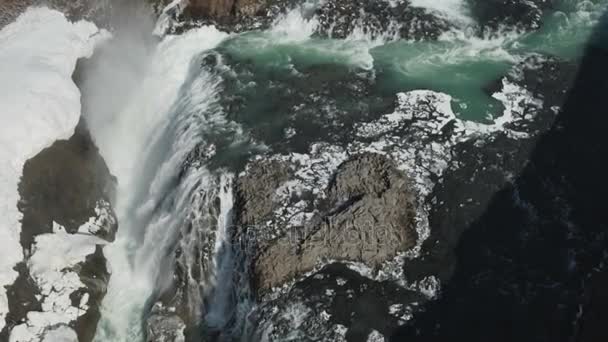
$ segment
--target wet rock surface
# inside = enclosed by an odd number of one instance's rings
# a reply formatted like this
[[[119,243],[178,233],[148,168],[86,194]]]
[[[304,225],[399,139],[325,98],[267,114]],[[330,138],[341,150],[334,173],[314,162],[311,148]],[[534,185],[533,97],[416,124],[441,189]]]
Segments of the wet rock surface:
[[[184,330],[187,326],[180,317],[174,312],[166,308],[163,308],[161,304],[155,304],[147,321],[146,334],[147,332],[147,342],[185,342]]]
[[[277,206],[273,199],[274,193],[290,176],[289,166],[278,161],[274,162],[259,161],[250,166],[250,170],[238,179],[235,189],[236,197],[235,204],[238,209],[235,221],[238,225],[255,227],[259,223],[266,221]]]
[[[479,22],[481,27],[487,31],[495,31],[499,29],[509,29],[532,30],[537,29],[541,27],[544,13],[557,5],[558,1],[554,0],[474,0],[470,2],[472,12]]]
[[[91,21],[95,23],[100,27],[108,27],[110,21],[112,5],[110,0],[78,0],[74,1],[66,0],[0,0],[0,29],[14,20],[30,6],[46,6],[64,13],[69,19],[75,21],[83,19]]]
[[[381,36],[411,40],[425,40],[438,38],[440,34],[448,30],[452,25],[424,9],[411,6],[407,1],[394,2],[382,1],[354,0],[335,0],[324,3],[320,8],[316,9],[315,14],[319,21],[318,35],[341,39],[353,34],[355,30],[361,30],[370,37],[376,38]]]
[[[110,275],[106,265],[106,260],[102,248],[99,244],[95,249],[94,253],[87,256],[84,262],[78,263],[78,273],[80,280],[85,286],[72,294],[70,297],[73,306],[78,306],[86,295],[87,299],[88,310],[71,324],[78,337],[78,342],[89,341],[93,341],[97,328],[97,324],[101,317],[101,307],[103,298],[106,293]]]
[[[258,16],[263,17],[267,9],[275,3],[281,3],[275,0],[190,0],[183,10],[182,15],[187,18],[192,19],[212,19],[224,24],[231,23],[235,24],[240,20]]]
[[[453,253],[462,233],[484,213],[494,194],[512,181],[526,166],[541,133],[545,132],[553,123],[577,69],[575,64],[550,57],[532,56],[514,68],[504,77],[511,82],[522,85],[536,98],[543,99],[543,107],[533,120],[519,120],[508,125],[525,131],[537,133],[526,138],[514,139],[503,133],[498,133],[490,139],[483,138],[471,140],[458,145],[454,152],[460,164],[458,168],[450,168],[446,173],[443,181],[435,188],[433,196],[435,204],[430,215],[432,234],[425,244],[421,257],[407,264],[408,276],[415,280],[433,274],[440,275],[440,279],[447,279],[452,272],[455,259]],[[492,93],[499,89],[499,83],[488,85],[487,92]]]
[[[224,31],[231,32],[241,32],[249,30],[268,28],[276,18],[301,3],[297,0],[199,0],[183,1],[171,7],[163,7],[171,3],[167,1],[161,2],[153,0],[155,11],[159,16],[165,15],[168,20],[167,33],[181,33],[191,28],[206,25],[214,25]]]
[[[435,39],[453,26],[448,21],[425,9],[411,6],[407,1],[392,2],[383,0],[378,1],[362,0],[331,0],[316,4],[295,0],[218,0],[204,1],[192,0],[178,5],[165,11],[172,22],[167,32],[178,33],[192,27],[207,24],[214,24],[227,32],[239,32],[258,29],[266,29],[276,20],[294,8],[299,8],[304,18],[318,21],[316,36],[340,39],[345,38],[357,30],[371,38],[383,37],[397,39],[420,40]]]
[[[259,325],[257,338],[265,337],[271,340],[283,340],[286,336],[303,341],[368,341],[368,337],[375,331],[381,337],[391,332],[394,328],[408,319],[412,311],[401,303],[411,303],[426,300],[420,293],[406,289],[388,281],[380,282],[364,277],[347,265],[339,263],[332,263],[299,281],[283,296],[267,301],[262,309],[255,312],[253,319]]]
[[[145,331],[147,341],[159,341],[170,342],[211,340],[217,332],[207,328],[205,319],[206,311],[205,303],[213,299],[214,282],[218,282],[221,287],[231,285],[219,283],[220,272],[216,263],[223,250],[217,247],[219,237],[229,233],[220,231],[223,227],[223,216],[231,213],[221,211],[223,207],[232,208],[232,198],[226,199],[225,194],[233,192],[232,178],[210,173],[204,181],[209,185],[200,191],[200,201],[195,201],[192,213],[184,221],[174,246],[168,249],[166,253],[173,253],[173,258],[166,259],[173,264],[158,265],[165,271],[159,274],[159,283],[166,279],[166,272],[173,274],[169,284],[161,286],[162,290],[148,300],[154,301],[149,316],[145,318]]]

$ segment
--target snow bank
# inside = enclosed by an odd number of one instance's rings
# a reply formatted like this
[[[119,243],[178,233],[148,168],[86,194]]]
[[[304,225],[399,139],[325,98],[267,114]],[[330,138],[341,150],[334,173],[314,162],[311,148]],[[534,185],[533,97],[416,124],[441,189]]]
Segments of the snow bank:
[[[54,222],[53,234],[44,234],[37,236],[28,265],[31,276],[40,290],[40,298],[42,311],[32,311],[27,314],[27,322],[16,326],[10,333],[10,342],[33,342],[42,340],[49,340],[49,327],[67,325],[85,313],[88,309],[88,295],[84,294],[77,308],[73,304],[70,295],[80,289],[86,287],[81,281],[79,276],[75,269],[79,263],[85,262],[87,256],[94,253],[97,245],[103,245],[106,241],[89,234],[68,234],[64,227]]]
[[[25,161],[32,157],[58,139],[66,139],[72,134],[80,116],[80,93],[71,78],[78,57],[91,55],[95,44],[108,35],[104,31],[100,31],[93,23],[83,22],[71,23],[59,12],[43,8],[30,8],[13,23],[6,26],[0,32],[0,106],[0,161],[0,233],[0,330],[5,326],[5,318],[8,308],[5,286],[13,283],[18,274],[12,268],[24,258],[19,242],[21,213],[17,211],[18,191],[18,184]]]

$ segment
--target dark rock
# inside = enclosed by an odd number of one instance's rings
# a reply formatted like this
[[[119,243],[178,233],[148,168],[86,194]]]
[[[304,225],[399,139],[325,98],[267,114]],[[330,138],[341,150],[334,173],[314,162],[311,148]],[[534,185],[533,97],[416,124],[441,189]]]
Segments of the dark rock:
[[[268,28],[281,15],[299,6],[302,16],[308,19],[316,18],[320,23],[316,33],[320,36],[340,39],[345,38],[357,28],[361,29],[373,39],[382,36],[415,40],[435,39],[452,27],[449,22],[422,8],[410,6],[408,2],[391,3],[384,0],[377,1],[367,0],[330,0],[314,6],[304,6],[303,1],[295,0],[192,0],[184,6],[173,9],[168,13],[176,24],[168,30],[172,33],[179,33],[192,27],[207,24],[213,24],[228,32],[241,32],[249,30]]]
[[[276,161],[268,163],[263,161],[257,161],[249,166],[249,171],[243,176],[238,178],[235,188],[235,205],[238,209],[235,223],[244,227],[250,226],[254,227],[258,223],[263,222],[272,212],[276,205],[273,200],[275,190],[278,189],[281,184],[289,179],[290,175],[288,166],[280,162]]]
[[[274,20],[281,14],[285,13],[289,9],[297,6],[298,0],[193,0],[169,9],[166,13],[173,21],[172,25],[168,29],[170,33],[178,34],[191,28],[203,25],[214,25],[224,31],[231,32],[241,32],[254,29],[261,29],[269,27]],[[162,6],[158,5],[158,1],[152,0],[155,4],[156,12],[160,15]],[[166,4],[166,1],[160,3]]]
[[[115,181],[81,121],[72,137],[68,140],[56,142],[25,163],[19,190],[21,197],[18,207],[23,214],[21,238],[22,245],[27,258],[37,235],[44,234],[52,234],[54,222],[64,226],[68,233],[90,233],[109,241],[113,240],[118,225],[110,204],[114,195]],[[109,275],[101,246],[97,246],[94,253],[86,257],[85,261],[68,270],[76,272],[85,286],[70,295],[74,307],[79,307],[84,295],[88,296],[87,305],[89,309],[75,321],[70,323],[81,342],[92,341],[100,318],[100,309],[101,301],[105,294]],[[43,311],[36,297],[39,291],[34,280],[30,278],[26,263],[17,265],[19,276],[15,283],[9,287],[9,313],[7,317],[7,327],[3,333],[8,335],[9,331],[14,325],[23,323],[29,311]],[[79,232],[79,228],[87,222],[87,232]]]
[[[27,313],[31,311],[42,311],[41,302],[35,297],[40,294],[36,284],[31,277],[27,265],[23,262],[16,265],[15,269],[18,273],[18,277],[12,285],[7,287],[7,294],[9,307],[9,311],[6,317],[6,324],[3,330],[0,331],[0,341],[8,341],[9,337],[9,333],[13,327],[26,321]]]
[[[117,226],[116,220],[109,204],[114,201],[115,181],[81,121],[73,137],[68,140],[55,142],[51,147],[45,149],[25,163],[22,178],[19,184],[19,192],[21,196],[18,207],[23,214],[21,236],[22,248],[29,251],[36,235],[52,232],[53,222],[63,225],[69,233],[76,233],[81,226],[93,217],[99,217],[98,210],[106,210],[107,218],[97,222],[100,226],[94,229],[96,235],[109,241],[113,241]]]
[[[309,227],[298,228],[266,243],[264,237],[255,235],[260,250],[254,258],[254,270],[258,292],[263,292],[280,285],[314,268],[320,260],[345,260],[362,262],[371,267],[376,266],[413,246],[417,238],[414,227],[414,217],[413,200],[407,177],[395,168],[394,164],[384,156],[373,154],[364,154],[354,157],[340,166],[326,193],[329,202],[320,215],[312,219]],[[248,200],[236,202],[237,221],[250,223],[263,222],[265,218],[273,209],[273,194],[282,182],[280,178],[274,178],[277,169],[261,163],[256,163],[250,166],[246,181],[237,181],[236,194],[253,192],[266,199],[260,201]],[[247,179],[254,179],[258,181],[253,189],[245,188],[250,183]],[[271,174],[260,177],[259,174],[270,170]],[[258,180],[271,178],[272,182],[261,182]],[[287,173],[279,171],[286,180]],[[246,228],[256,230],[255,226],[251,225]]]
[[[31,0],[0,0],[0,29],[12,22],[34,2]]]
[[[86,287],[79,290],[71,295],[73,306],[78,306],[81,301],[83,295],[88,294],[88,300],[86,304],[89,309],[74,322],[71,323],[78,337],[79,342],[88,342],[93,341],[97,327],[97,324],[101,318],[101,314],[100,310],[103,298],[107,291],[107,286],[110,276],[106,266],[106,260],[101,246],[97,246],[94,253],[86,257],[85,261],[77,265],[78,273],[81,281]]]
[[[220,21],[229,20],[238,11],[237,4],[243,1],[229,0],[189,0],[182,14],[188,18],[199,19],[214,19]]]
[[[434,196],[434,204],[430,216],[432,236],[426,241],[421,258],[407,262],[408,276],[411,280],[434,274],[445,280],[449,278],[456,260],[452,254],[463,231],[484,213],[494,194],[514,180],[515,176],[525,168],[540,135],[533,135],[529,138],[513,139],[503,134],[498,134],[490,139],[476,139],[461,143],[454,148],[455,159],[459,161],[460,167],[447,171],[442,182],[435,187]],[[515,121],[511,126],[522,131],[544,133],[551,127],[562,104],[563,98],[576,71],[576,66],[572,63],[550,57],[532,56],[512,69],[504,78],[510,82],[523,86],[536,97],[543,100],[542,111],[536,115],[534,120]],[[502,85],[500,80],[487,89],[488,95],[498,91]]]
[[[340,39],[345,38],[357,28],[374,38],[383,35],[411,40],[417,40],[436,39],[442,33],[448,30],[451,26],[448,22],[428,12],[424,9],[410,6],[408,2],[399,2],[393,5],[387,1],[361,0],[333,0],[326,3],[316,10],[316,15],[320,23],[318,30],[319,35]]]
[[[574,341],[579,342],[591,342],[608,340],[608,332],[605,328],[605,323],[608,319],[608,294],[606,291],[608,284],[608,273],[606,269],[606,260],[588,277],[584,297],[586,301],[582,306],[579,317]]]
[[[27,261],[18,266],[19,278],[9,289],[10,311],[7,317],[7,328],[5,333],[17,323],[23,323],[28,311],[42,311],[40,304],[36,299],[39,290],[35,281],[31,279],[26,265],[36,236],[43,234],[52,234],[54,223],[61,224],[69,234],[92,234],[108,241],[113,241],[117,228],[117,221],[111,205],[114,200],[116,181],[109,171],[97,148],[91,138],[82,119],[71,139],[58,141],[26,162],[19,185],[20,200],[17,206],[23,215],[22,221],[21,242]],[[74,307],[87,304],[88,310],[70,324],[81,342],[92,341],[100,315],[101,301],[105,294],[109,275],[101,246],[97,246],[95,252],[86,257],[85,261],[65,270],[75,272],[85,286],[69,295]],[[85,295],[89,299],[82,304]]]
[[[147,335],[146,342],[185,342],[184,331],[186,325],[180,317],[176,313],[164,308],[160,304],[156,304],[153,308],[147,321],[146,331]]]
[[[160,267],[167,272],[172,272],[172,278],[168,280],[165,272],[160,272],[158,283],[159,292],[149,299],[152,305],[150,316],[146,318],[146,327],[149,341],[182,341],[202,341],[210,332],[205,326],[206,305],[213,293],[220,271],[215,268],[215,260],[222,251],[216,249],[218,229],[222,229],[219,224],[221,215],[231,215],[221,211],[223,205],[228,205],[222,202],[222,194],[229,193],[232,189],[232,181],[222,182],[219,175],[207,179],[209,187],[202,187],[198,189],[201,200],[196,202],[200,206],[192,211],[197,213],[185,218],[179,235],[175,240],[175,246],[166,252],[173,257],[167,256],[166,260]],[[228,227],[227,236],[233,231]],[[219,284],[216,286],[229,286],[229,284]]]
[[[109,27],[112,8],[112,0],[18,0],[0,0],[0,29],[9,23],[13,21],[30,6],[45,6],[59,11],[65,14],[67,18],[73,21],[77,21],[82,19],[92,21],[100,27]]]
[[[472,13],[484,30],[492,32],[502,28],[507,29],[532,30],[541,28],[544,12],[554,7],[558,1],[554,0],[471,0]]]
[[[569,88],[554,124],[536,143],[524,168],[491,197],[481,215],[467,226],[454,252],[458,262],[440,300],[430,305],[392,340],[397,341],[412,339],[419,341],[485,340],[500,341],[601,341],[605,335],[604,329],[594,325],[595,317],[604,317],[602,311],[589,299],[595,297],[601,307],[604,297],[595,289],[603,283],[607,241],[608,221],[603,200],[608,192],[605,176],[608,167],[602,156],[608,151],[608,143],[604,128],[608,122],[606,116],[597,113],[605,101],[608,70],[604,62],[608,55],[607,47],[589,44],[575,79],[553,86]],[[572,74],[567,69],[557,71]]]
[[[389,281],[377,281],[364,277],[340,263],[333,263],[304,278],[278,299],[267,301],[253,311],[250,318],[258,328],[258,334],[265,334],[269,340],[283,341],[292,338],[299,341],[313,341],[317,340],[336,341],[367,341],[370,334],[374,330],[387,337],[398,326],[404,323],[413,309],[403,304],[424,301],[425,299],[419,293],[405,289]],[[338,331],[340,328],[346,333]],[[260,336],[254,336],[260,340]]]

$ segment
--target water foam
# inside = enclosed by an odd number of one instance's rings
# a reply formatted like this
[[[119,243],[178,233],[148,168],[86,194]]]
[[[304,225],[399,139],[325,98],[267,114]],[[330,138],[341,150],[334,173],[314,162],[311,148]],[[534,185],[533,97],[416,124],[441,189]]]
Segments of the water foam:
[[[470,25],[474,22],[471,16],[470,10],[465,0],[410,0],[410,4],[415,7],[419,7],[424,8],[432,12],[436,13],[443,18],[456,24],[466,25]]]

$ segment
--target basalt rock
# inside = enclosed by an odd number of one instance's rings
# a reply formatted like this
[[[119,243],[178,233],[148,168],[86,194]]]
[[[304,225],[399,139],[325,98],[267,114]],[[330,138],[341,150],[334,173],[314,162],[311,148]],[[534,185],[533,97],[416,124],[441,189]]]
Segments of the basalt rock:
[[[393,331],[411,319],[418,306],[438,297],[440,284],[449,280],[454,270],[454,245],[462,234],[462,229],[482,214],[493,195],[523,169],[540,135],[550,127],[557,114],[565,89],[573,72],[571,64],[552,58],[533,56],[515,68],[501,80],[488,86],[488,93],[506,98],[502,102],[511,120],[497,129],[496,125],[485,126],[459,120],[446,106],[446,97],[442,94],[413,92],[404,94],[396,111],[372,122],[358,125],[348,145],[346,154],[338,147],[314,147],[307,155],[291,154],[278,160],[306,165],[295,169],[296,185],[286,181],[273,195],[288,204],[273,205],[271,217],[287,217],[287,223],[277,219],[262,227],[255,227],[258,232],[275,223],[280,229],[270,229],[277,237],[265,240],[266,234],[255,240],[264,242],[254,255],[253,270],[259,302],[251,317],[260,327],[255,333],[280,340],[294,337],[341,341],[365,341],[390,337]],[[410,193],[414,195],[395,204],[385,204],[382,209],[392,207],[397,215],[386,213],[377,222],[411,213],[422,223],[427,216],[431,235],[424,243],[419,257],[399,263],[390,258],[379,266],[373,257],[354,264],[347,259],[333,263],[334,252],[351,257],[350,245],[332,244],[339,237],[351,238],[348,232],[356,232],[356,238],[365,235],[365,211],[359,205],[374,208],[370,203],[390,195],[393,183],[389,165],[394,162],[407,173],[414,186],[402,189],[398,194]],[[384,157],[363,153],[372,146],[386,153]],[[421,197],[424,203],[408,210],[407,203],[415,203]],[[323,185],[329,170],[333,170],[330,181]],[[317,257],[316,267],[310,267],[312,257]],[[355,229],[340,230],[354,222]],[[435,146],[430,152],[424,150],[428,145]],[[365,252],[357,251],[356,256],[365,256]],[[386,247],[391,248],[395,245],[390,240]],[[386,298],[399,298],[395,303]],[[366,242],[366,246],[374,247],[374,243]],[[385,251],[374,250],[376,256]],[[429,323],[429,333],[435,327]],[[324,232],[318,227],[329,227]],[[512,291],[506,285],[503,291]],[[340,160],[340,166],[332,166]],[[476,260],[484,260],[479,254]]]
[[[109,281],[110,275],[109,271],[106,266],[106,259],[103,253],[101,246],[97,246],[94,253],[86,257],[85,261],[78,264],[78,273],[81,281],[86,287],[72,294],[71,297],[73,305],[75,306],[82,301],[83,296],[87,295],[88,299],[87,304],[89,308],[84,314],[71,324],[78,337],[79,342],[93,341],[98,323],[101,317],[101,310],[102,301],[107,291],[107,285]]]
[[[459,144],[455,149],[454,153],[460,164],[459,168],[451,169],[445,174],[443,182],[437,186],[434,192],[435,203],[430,215],[432,234],[425,244],[422,255],[419,259],[407,263],[408,274],[411,279],[420,279],[432,274],[438,275],[444,281],[450,277],[454,266],[454,249],[465,229],[483,214],[492,198],[500,189],[508,184],[525,168],[539,137],[551,127],[562,105],[563,100],[576,73],[576,67],[574,63],[547,56],[533,55],[511,69],[503,79],[523,87],[535,97],[543,100],[543,106],[533,120],[522,120],[513,122],[509,126],[523,131],[536,133],[527,138],[513,139],[500,132],[491,139],[475,139]],[[503,80],[496,80],[485,89],[489,95],[499,90]]]
[[[212,24],[225,31],[232,32],[241,32],[254,29],[268,28],[279,15],[296,6],[298,2],[297,0],[183,0],[177,5],[171,8],[167,8],[162,5],[167,5],[167,1],[153,1],[155,9],[158,15],[167,14],[172,21],[172,25],[167,30],[172,33],[180,33],[192,27],[209,24]]]
[[[425,301],[424,297],[418,293],[399,286],[389,281],[375,281],[363,276],[343,263],[332,263],[299,281],[283,296],[265,303],[251,317],[259,326],[258,333],[262,334],[272,341],[281,341],[290,338],[301,341],[386,341],[394,328],[404,323],[412,313],[404,303]],[[259,335],[252,340],[261,340]],[[376,340],[369,337],[378,336]]]
[[[363,154],[355,157],[340,166],[331,184],[326,190],[327,201],[317,217],[312,218],[307,226],[289,231],[285,235],[264,243],[255,257],[254,270],[258,292],[263,292],[280,285],[295,277],[313,269],[319,260],[346,260],[360,262],[374,267],[414,245],[417,237],[414,228],[413,200],[407,177],[386,157],[374,154]],[[257,193],[266,200],[260,202],[243,199],[237,202],[237,214],[241,222],[253,222],[264,219],[273,209],[272,195],[281,184],[279,178],[274,178],[272,174],[264,176],[277,181],[269,182],[259,182]],[[256,174],[262,173],[266,170],[278,170],[262,163],[256,163],[250,170],[251,178],[260,179]],[[237,183],[237,198],[253,191],[242,187],[248,183],[241,181]],[[256,236],[257,241],[262,241],[266,238]]]
[[[290,176],[288,166],[278,161],[269,163],[262,161],[258,161],[250,165],[248,172],[237,180],[235,189],[236,195],[235,206],[239,208],[235,223],[244,227],[257,225],[256,223],[263,222],[276,206],[273,200],[274,193],[282,183],[288,180]]]
[[[439,35],[450,28],[450,23],[428,12],[424,9],[410,6],[408,2],[400,2],[393,4],[387,1],[352,0],[333,0],[326,3],[316,10],[316,15],[319,20],[318,34],[335,38],[345,38],[359,28],[371,37],[386,36],[414,40],[436,39]]]
[[[58,141],[25,163],[22,179],[18,187],[21,197],[18,207],[23,214],[21,238],[21,244],[25,250],[29,250],[36,235],[53,232],[53,222],[60,224],[70,233],[75,233],[93,217],[98,218],[90,222],[89,231],[98,236],[112,242],[118,225],[110,204],[113,202],[116,181],[109,171],[82,122],[81,122],[70,140]]]
[[[182,319],[174,312],[165,308],[160,304],[157,303],[153,308],[147,322],[146,331],[147,335],[146,342],[185,342],[184,330],[186,326]]]
[[[542,24],[543,15],[545,11],[554,7],[558,1],[555,0],[473,0],[471,3],[472,12],[479,22],[480,26],[485,30],[494,31],[502,28],[509,29],[532,30],[540,28]]]
[[[39,259],[32,261],[39,249],[46,250],[56,247],[47,245],[50,240],[60,244],[56,248],[66,248],[67,253],[72,251],[63,243],[79,243],[69,241],[69,234],[78,234],[73,237],[90,236],[93,253],[82,257],[82,262],[66,265],[62,272],[69,278],[57,280],[70,285],[58,284],[57,290],[49,290],[53,296],[60,296],[71,303],[69,310],[78,312],[70,322],[64,321],[64,328],[69,329],[82,342],[92,341],[100,315],[101,301],[105,294],[109,275],[100,243],[113,240],[117,229],[117,222],[112,206],[116,182],[94,144],[82,120],[71,139],[56,142],[26,162],[19,185],[20,199],[18,207],[23,214],[21,236],[21,242],[26,259],[15,268],[20,273],[17,281],[8,288],[10,300],[6,326],[0,336],[8,336],[13,328],[17,326],[22,330],[36,314],[45,315],[60,310],[50,306],[45,297],[49,295],[48,284],[44,284],[45,279],[39,279],[30,274],[30,267],[38,267]],[[55,240],[49,237],[55,234],[64,234]],[[62,311],[62,317],[72,315]],[[73,292],[63,292],[73,287]],[[46,330],[35,334],[47,334]],[[48,295],[43,294],[43,286]]]
[[[75,21],[83,19],[91,21],[101,27],[108,27],[110,22],[112,4],[110,0],[16,0],[0,0],[0,28],[13,21],[30,6],[46,6],[64,13],[69,19]]]
[[[215,19],[221,22],[232,20],[239,17],[249,17],[257,15],[261,10],[269,5],[270,1],[268,0],[189,0],[184,10],[183,14],[187,17],[202,19],[200,18],[208,18]]]
[[[603,315],[597,306],[602,300],[595,287],[602,283],[606,251],[606,211],[596,202],[606,195],[608,187],[603,179],[607,164],[597,157],[606,151],[606,137],[601,128],[606,124],[606,116],[596,114],[603,101],[603,92],[606,88],[605,76],[608,70],[602,62],[606,57],[606,49],[590,49],[578,70],[575,64],[551,58],[519,67],[520,71],[508,76],[544,99],[543,113],[538,117],[543,128],[537,138],[508,143],[500,137],[489,145],[496,152],[480,155],[470,146],[457,152],[464,167],[461,172],[450,171],[436,192],[438,205],[431,216],[436,235],[431,238],[417,268],[407,265],[409,272],[426,270],[424,274],[437,274],[437,270],[451,268],[440,300],[431,304],[393,339],[399,341],[414,338],[421,341],[477,340],[509,341],[513,340],[528,341],[537,340],[570,341],[601,340],[605,330],[596,326],[596,314]]]
[[[323,37],[344,38],[358,29],[373,38],[384,37],[418,40],[435,39],[453,26],[448,21],[422,8],[410,6],[409,2],[400,2],[361,0],[329,0],[313,6],[297,0],[190,0],[165,11],[175,23],[168,30],[173,33],[179,33],[191,27],[206,24],[213,24],[226,31],[242,32],[247,30],[268,28],[281,15],[295,8],[299,8],[304,18],[317,20],[319,24],[315,34]]]

